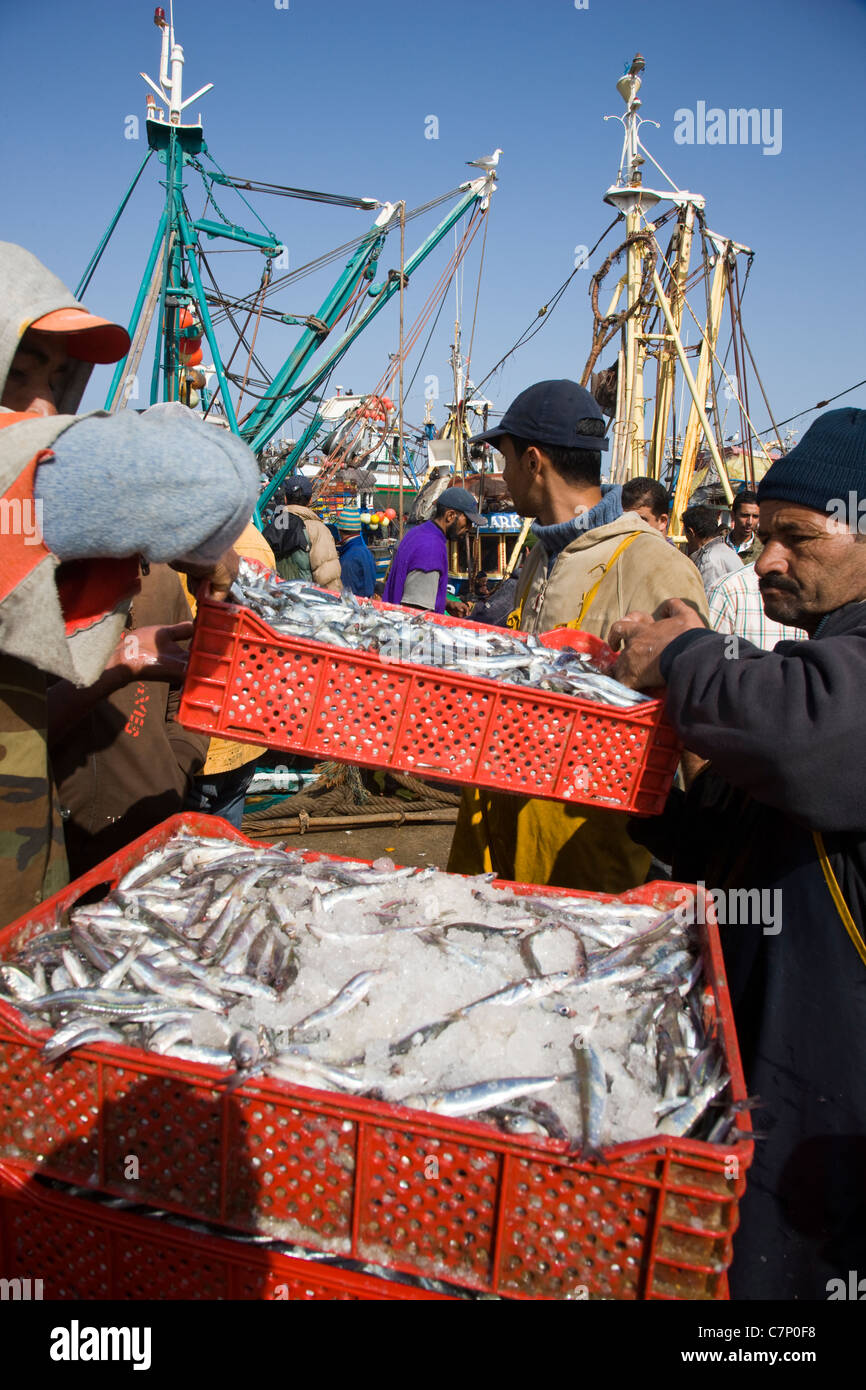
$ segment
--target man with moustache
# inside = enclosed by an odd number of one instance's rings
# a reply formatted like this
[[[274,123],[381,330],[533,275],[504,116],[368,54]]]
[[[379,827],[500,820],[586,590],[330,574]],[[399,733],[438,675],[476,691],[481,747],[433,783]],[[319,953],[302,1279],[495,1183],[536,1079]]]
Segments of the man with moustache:
[[[825,1299],[850,1270],[866,1270],[866,803],[866,744],[863,737],[863,693],[866,688],[866,538],[858,529],[860,501],[866,493],[866,410],[841,409],[819,416],[796,448],[772,465],[759,487],[761,554],[755,566],[768,618],[807,630],[809,641],[780,641],[770,653],[742,641],[732,660],[723,635],[701,628],[692,610],[672,599],[660,620],[633,613],[614,626],[610,640],[625,647],[616,674],[633,688],[667,687],[666,710],[686,746],[708,760],[669,827],[674,877],[718,887],[781,890],[781,923],[769,930],[759,923],[720,928],[749,1093],[761,1097],[752,1122],[763,1136],[757,1144],[734,1247],[731,1288],[733,1298]]]

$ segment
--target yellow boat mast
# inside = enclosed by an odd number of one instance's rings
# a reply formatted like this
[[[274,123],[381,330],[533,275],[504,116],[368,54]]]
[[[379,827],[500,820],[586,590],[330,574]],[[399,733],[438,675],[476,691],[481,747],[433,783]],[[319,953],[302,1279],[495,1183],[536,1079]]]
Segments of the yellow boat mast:
[[[603,348],[618,339],[616,365],[605,376],[615,375],[615,406],[608,379],[608,397],[613,411],[611,481],[622,482],[633,476],[672,477],[679,457],[671,530],[674,539],[681,542],[681,517],[691,493],[699,450],[709,453],[728,503],[734,497],[725,463],[720,421],[716,417],[716,380],[727,383],[727,396],[736,400],[750,431],[754,429],[740,397],[740,384],[725,371],[717,353],[726,300],[733,306],[732,321],[738,322],[739,304],[734,302],[735,266],[738,257],[753,258],[751,249],[707,229],[704,197],[679,188],[641,142],[640,127],[648,122],[641,116],[639,91],[646,62],[639,53],[616,85],[626,107],[624,115],[604,117],[622,122],[624,135],[617,181],[605,194],[605,201],[619,212],[625,225],[625,238],[590,280],[595,320],[593,347],[581,380],[588,385]],[[678,374],[691,401],[684,429],[676,421],[676,438],[671,428]],[[626,266],[604,311],[599,306],[602,281],[624,253]],[[662,187],[649,187],[642,176],[648,159],[662,177]],[[674,220],[673,234],[665,251],[655,237],[660,226]],[[683,329],[697,326],[698,343],[689,349],[683,345]],[[701,312],[696,312],[687,292],[696,285],[703,290]],[[691,265],[697,230],[700,234],[702,255],[694,270]]]

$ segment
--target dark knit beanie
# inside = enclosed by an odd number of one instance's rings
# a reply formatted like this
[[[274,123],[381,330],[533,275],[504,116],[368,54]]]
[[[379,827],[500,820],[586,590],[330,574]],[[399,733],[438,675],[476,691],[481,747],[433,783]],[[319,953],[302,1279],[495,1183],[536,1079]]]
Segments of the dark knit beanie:
[[[772,464],[757,488],[758,501],[781,500],[826,512],[841,511],[840,504],[848,509],[850,494],[866,498],[866,409],[843,408],[822,414],[812,424],[798,445],[786,455]]]

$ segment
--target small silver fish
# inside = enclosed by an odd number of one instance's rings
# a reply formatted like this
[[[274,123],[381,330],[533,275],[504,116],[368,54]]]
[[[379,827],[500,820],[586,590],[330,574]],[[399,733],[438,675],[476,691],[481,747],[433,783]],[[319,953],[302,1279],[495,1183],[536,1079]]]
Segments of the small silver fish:
[[[280,1053],[266,1064],[266,1074],[277,1079],[314,1087],[324,1082],[327,1088],[358,1094],[370,1089],[370,1082],[345,1068],[340,1068],[311,1058]]]
[[[163,1053],[177,1042],[184,1041],[192,1041],[191,1028],[191,1015],[187,1014],[162,1024],[150,1034],[147,1045],[149,1050]]]
[[[460,1017],[459,1011],[414,1029],[397,1042],[389,1046],[388,1056],[399,1056],[404,1055],[414,1048],[421,1046],[425,1043],[438,1037]]]
[[[599,1052],[588,1039],[582,1038],[582,1045],[573,1047],[576,1064],[576,1074],[579,1088],[582,1128],[582,1148],[585,1153],[594,1154],[599,1153],[608,1094],[606,1073]]]
[[[67,989],[30,1001],[20,1001],[16,1007],[27,1013],[51,1013],[72,1008],[84,1012],[120,1019],[124,1018],[144,1021],[177,1012],[177,1006],[170,1001],[149,995],[103,990]]]
[[[234,1060],[230,1051],[206,1046],[199,1044],[189,1044],[179,1041],[163,1049],[163,1055],[185,1061],[213,1066],[223,1071],[233,1068]]]
[[[14,998],[24,1000],[32,1000],[40,997],[42,992],[35,981],[21,969],[13,965],[4,963],[0,965],[0,982],[3,986]]]
[[[143,947],[140,943],[130,947],[115,964],[105,971],[98,981],[98,987],[102,989],[114,989],[118,987],[127,973],[130,966],[137,957]]]
[[[399,1100],[399,1104],[457,1118],[482,1112],[514,1100],[520,1096],[533,1095],[552,1088],[560,1081],[559,1076],[499,1078],[447,1091],[418,1094]]]
[[[328,1003],[301,1019],[290,1028],[291,1035],[307,1031],[322,1023],[333,1019],[353,1008],[366,997],[375,979],[385,972],[379,970],[362,971],[350,979]]]
[[[66,973],[73,985],[79,987],[88,987],[92,982],[90,974],[81,961],[69,948],[63,948],[61,954]]]
[[[656,1132],[660,1134],[684,1137],[688,1135],[716,1096],[725,1088],[730,1078],[723,1073],[708,1081],[694,1096],[686,1100],[683,1104],[661,1119]]]
[[[104,1023],[88,1019],[76,1018],[60,1029],[56,1031],[43,1047],[43,1055],[47,1061],[55,1061],[74,1049],[94,1042],[112,1042],[122,1044],[126,1042],[123,1035]]]
[[[509,1007],[532,1000],[540,1000],[553,993],[559,992],[574,981],[575,977],[568,971],[560,971],[546,976],[527,978],[513,983],[489,995],[470,1003],[458,1011],[461,1016],[465,1016],[476,1009],[485,1005],[505,1006]]]

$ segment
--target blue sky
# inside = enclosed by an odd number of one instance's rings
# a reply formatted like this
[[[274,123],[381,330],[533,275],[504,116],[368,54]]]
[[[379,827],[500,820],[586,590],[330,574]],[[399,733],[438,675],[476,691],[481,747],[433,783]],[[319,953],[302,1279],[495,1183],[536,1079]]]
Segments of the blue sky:
[[[177,0],[174,25],[186,59],[184,91],[215,82],[200,104],[209,149],[227,172],[272,182],[407,202],[410,209],[456,186],[469,174],[464,162],[501,146],[500,180],[490,211],[471,372],[478,381],[511,345],[572,268],[576,245],[593,245],[613,215],[601,197],[618,172],[622,127],[602,117],[624,110],[614,84],[637,50],[644,54],[643,114],[661,125],[642,129],[646,145],[679,185],[706,196],[709,227],[754,248],[756,255],[744,304],[744,322],[777,420],[846,388],[863,376],[864,263],[860,244],[864,213],[861,97],[866,8],[852,0],[728,0],[724,6],[686,6],[667,0],[590,0],[582,10],[571,0],[366,0],[212,1],[205,7]],[[6,118],[0,130],[0,159],[6,190],[2,237],[25,244],[73,287],[145,150],[143,69],[156,77],[160,50],[148,0],[90,0],[86,7],[53,0],[31,7],[4,2],[0,10],[0,69]],[[533,379],[580,374],[590,343],[589,271],[579,273],[541,331],[486,386],[499,409]],[[95,311],[127,321],[161,203],[158,171],[151,161],[85,299]],[[258,196],[254,206],[289,249],[292,269],[363,232],[370,213]],[[781,110],[781,150],[768,156],[759,145],[677,145],[674,112],[706,107]],[[396,302],[363,335],[331,382],[371,390],[398,344]],[[408,419],[422,420],[424,376],[439,375],[443,401],[449,399],[448,354],[455,312],[452,291],[407,404]],[[259,282],[261,256],[215,255],[212,262],[228,289],[251,289]],[[285,312],[314,312],[334,271],[298,283],[271,301]],[[411,323],[448,258],[443,246],[414,278],[407,294],[407,322]],[[465,348],[468,344],[482,244],[479,234],[467,258],[462,285]],[[294,330],[264,325],[258,344],[271,370],[289,350]],[[439,210],[407,227],[407,253],[434,227]],[[231,220],[256,226],[231,192],[220,201]],[[101,405],[110,372],[99,368],[86,404]],[[383,254],[380,272],[400,261],[396,237]],[[124,138],[130,113],[142,117],[139,141]],[[764,426],[767,413],[752,387],[753,419]],[[189,205],[198,214],[204,201],[193,176]],[[438,118],[438,140],[424,138],[430,115]],[[866,407],[866,386],[843,399]]]

